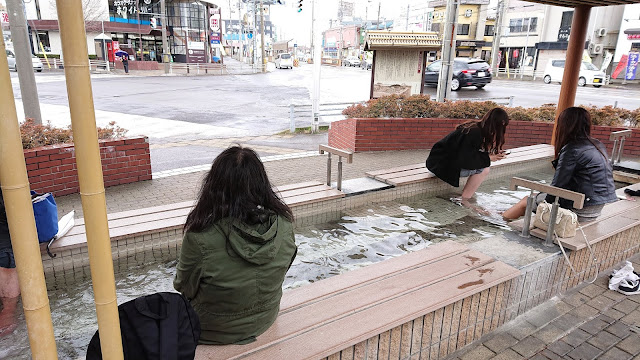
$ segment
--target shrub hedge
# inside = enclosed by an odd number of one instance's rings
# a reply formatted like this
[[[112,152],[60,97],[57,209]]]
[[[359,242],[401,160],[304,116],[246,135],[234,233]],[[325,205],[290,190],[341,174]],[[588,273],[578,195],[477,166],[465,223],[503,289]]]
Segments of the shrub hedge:
[[[35,123],[33,119],[26,119],[20,126],[21,137],[23,149],[29,149],[49,145],[68,143],[73,143],[73,135],[71,127],[63,128],[57,128],[52,126],[50,122],[45,125],[39,125]],[[116,125],[115,121],[111,121],[106,128],[97,127],[98,139],[108,140],[125,136],[128,131]]]
[[[403,97],[396,95],[391,95],[370,100],[363,104],[355,104],[345,109],[342,114],[350,118],[441,118],[464,119],[479,119],[491,109],[500,105],[492,101],[474,102],[466,100],[438,102],[430,100],[429,95],[414,95],[407,97]],[[631,110],[609,106],[600,107],[594,106],[582,106],[591,113],[593,125],[621,126],[640,127],[640,108]],[[545,104],[538,107],[525,108],[521,107],[506,107],[505,109],[509,114],[511,120],[522,121],[535,121],[554,122],[556,104]]]

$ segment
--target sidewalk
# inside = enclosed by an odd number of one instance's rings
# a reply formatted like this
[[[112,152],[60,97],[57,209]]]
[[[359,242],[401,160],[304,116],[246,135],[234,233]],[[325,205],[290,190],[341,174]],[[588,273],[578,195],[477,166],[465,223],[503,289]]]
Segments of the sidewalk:
[[[447,357],[448,360],[470,360],[499,359],[511,360],[524,359],[562,359],[585,360],[591,359],[610,360],[640,359],[640,295],[628,296],[608,289],[608,277],[611,271],[603,271],[593,284],[584,283],[559,297],[555,297],[513,320],[477,342]],[[635,269],[640,269],[640,255],[636,255],[631,260]]]
[[[515,359],[570,359],[574,360],[591,359],[640,359],[640,295],[628,296],[607,289],[609,271],[602,271],[594,284],[583,284],[543,303],[474,343],[446,357],[451,360]],[[196,171],[173,176],[168,176],[148,181],[106,188],[107,212],[111,213],[146,207],[170,204],[195,199],[202,179],[206,171]],[[293,158],[294,154],[263,163],[274,186],[313,180],[322,181],[326,178],[326,157],[308,153],[305,157]],[[343,165],[344,180],[362,177],[369,171],[424,162],[428,154],[427,150],[415,151],[394,151],[374,153],[355,153],[353,163]],[[75,209],[77,218],[83,217],[79,193],[56,198],[60,215]],[[635,269],[640,269],[640,254],[632,258]],[[336,165],[334,160],[333,169],[335,179]]]

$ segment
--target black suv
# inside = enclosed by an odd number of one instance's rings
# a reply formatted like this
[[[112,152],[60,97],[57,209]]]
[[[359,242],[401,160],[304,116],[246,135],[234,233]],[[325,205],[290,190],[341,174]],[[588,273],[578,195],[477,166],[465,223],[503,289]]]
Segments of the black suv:
[[[476,58],[455,58],[453,68],[453,74],[451,86],[451,91],[458,91],[461,87],[476,86],[477,89],[481,89],[487,84],[491,82],[492,75],[490,67],[486,61]],[[437,85],[441,66],[441,60],[436,60],[425,68],[424,81],[425,85]]]

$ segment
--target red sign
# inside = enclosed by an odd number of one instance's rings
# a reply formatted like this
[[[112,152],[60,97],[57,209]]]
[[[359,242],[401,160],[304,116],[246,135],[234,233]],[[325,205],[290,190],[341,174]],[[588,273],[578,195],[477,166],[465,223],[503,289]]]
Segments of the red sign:
[[[8,23],[9,21],[9,17],[7,12],[0,12],[0,22]]]
[[[515,49],[514,51],[513,49],[513,57],[515,58],[519,57],[519,50]]]
[[[627,54],[623,54],[621,58],[611,76],[613,79],[617,79],[620,74],[624,75],[622,76],[624,77],[625,72],[624,72],[626,65],[628,61],[628,56]]]

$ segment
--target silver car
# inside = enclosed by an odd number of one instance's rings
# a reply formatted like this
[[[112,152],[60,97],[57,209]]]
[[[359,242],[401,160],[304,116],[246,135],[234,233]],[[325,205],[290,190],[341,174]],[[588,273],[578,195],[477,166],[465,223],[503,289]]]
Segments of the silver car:
[[[8,65],[10,70],[18,71],[17,70],[15,54],[10,50],[6,50],[6,53]],[[32,63],[33,69],[37,71],[38,72],[42,72],[43,70],[43,64],[40,59],[36,56],[32,54]]]

